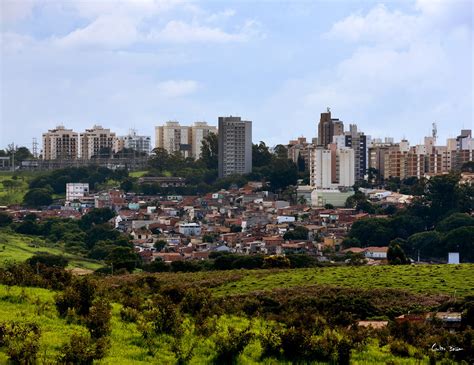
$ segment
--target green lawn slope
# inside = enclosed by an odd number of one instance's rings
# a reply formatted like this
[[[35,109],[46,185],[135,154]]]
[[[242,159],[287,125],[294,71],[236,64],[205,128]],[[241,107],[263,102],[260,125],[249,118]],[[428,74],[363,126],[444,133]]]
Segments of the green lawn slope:
[[[12,233],[5,230],[0,230],[0,267],[9,261],[24,261],[39,252],[45,252],[58,255],[62,255],[69,259],[69,268],[73,268],[91,270],[95,270],[103,266],[102,263],[65,252],[62,245],[49,243],[38,237]]]

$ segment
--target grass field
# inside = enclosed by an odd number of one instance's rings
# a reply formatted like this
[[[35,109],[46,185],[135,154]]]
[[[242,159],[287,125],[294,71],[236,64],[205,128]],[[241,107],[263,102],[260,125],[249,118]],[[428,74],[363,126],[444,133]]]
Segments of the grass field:
[[[131,177],[141,177],[148,173],[148,171],[133,171],[135,172],[130,172],[129,175]]]
[[[22,321],[32,321],[39,324],[41,329],[40,350],[38,354],[38,363],[53,363],[58,356],[61,345],[67,341],[72,332],[85,329],[77,324],[69,323],[64,319],[58,317],[54,303],[54,292],[49,290],[34,288],[6,287],[0,284],[0,322],[9,320]],[[140,335],[135,324],[123,322],[119,316],[120,306],[114,303],[113,310],[111,340],[111,347],[106,358],[95,363],[104,365],[161,364],[175,364],[176,360],[171,348],[169,335],[158,336],[155,356],[150,356],[144,346]],[[372,342],[359,352],[353,352],[352,364],[377,364],[390,362],[394,364],[428,364],[427,359],[419,360],[396,357],[390,354],[388,347],[379,347],[376,342]],[[209,364],[214,352],[213,335],[205,339],[195,337],[192,332],[192,324],[185,319],[186,331],[184,335],[184,341],[189,344],[195,343],[194,355],[189,364]],[[260,320],[250,320],[245,318],[233,316],[222,316],[217,319],[217,329],[220,331],[231,325],[241,329],[245,328],[250,324],[252,332],[257,334],[264,329],[265,323]],[[246,348],[238,360],[238,364],[291,364],[270,359],[260,362],[259,358],[262,350],[260,343],[255,339]],[[5,353],[0,348],[0,364],[6,364],[8,359]]]
[[[12,180],[13,174],[10,172],[0,172],[0,205],[5,205],[18,204],[22,202],[24,196],[28,189],[28,184],[32,174],[19,174],[17,179],[14,180],[16,185],[14,188],[10,189],[5,188],[2,181],[8,180]]]
[[[28,236],[4,231],[0,231],[0,266],[4,264],[7,261],[24,261],[39,252],[45,252],[58,255],[62,255],[69,259],[69,268],[76,268],[90,270],[95,270],[103,266],[103,265],[94,260],[90,260],[65,252],[61,246],[56,244],[47,243],[42,239],[38,237]]]
[[[257,291],[313,285],[326,285],[367,289],[378,288],[386,288],[401,289],[418,294],[442,294],[460,297],[468,295],[474,295],[474,264],[462,264],[458,265],[421,265],[399,266],[354,266],[280,270],[239,270],[187,273],[164,273],[156,274],[159,279],[164,282],[191,283],[209,287],[218,296],[247,293]]]

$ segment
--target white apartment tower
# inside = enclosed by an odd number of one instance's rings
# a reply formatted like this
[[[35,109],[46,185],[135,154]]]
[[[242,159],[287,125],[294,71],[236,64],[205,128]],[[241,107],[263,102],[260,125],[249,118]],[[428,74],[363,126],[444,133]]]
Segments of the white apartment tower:
[[[107,159],[111,155],[114,145],[114,141],[116,137],[115,133],[111,132],[110,129],[106,129],[99,125],[94,125],[92,129],[87,129],[82,133],[80,135],[80,154],[82,159],[90,159],[94,156],[106,157]]]
[[[50,130],[42,135],[43,145],[43,151],[42,156],[44,160],[69,159],[77,159],[78,153],[78,133],[70,129],[66,129],[61,125],[55,128]]]
[[[151,136],[141,136],[137,134],[136,130],[131,129],[127,135],[117,137],[114,143],[114,152],[119,152],[125,148],[127,149],[131,149],[138,152],[143,153],[149,154],[151,151]]]
[[[342,187],[352,187],[355,182],[355,165],[354,150],[350,148],[339,148],[334,144],[330,144],[328,149],[321,147],[312,148],[310,155],[310,185],[315,188],[320,189],[336,189]]]

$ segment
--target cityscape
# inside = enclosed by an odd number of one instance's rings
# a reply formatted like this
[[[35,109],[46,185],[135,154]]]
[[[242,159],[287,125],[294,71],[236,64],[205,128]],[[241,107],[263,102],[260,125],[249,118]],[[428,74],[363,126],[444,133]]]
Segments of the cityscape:
[[[474,142],[472,42],[474,4],[466,0],[398,0],[385,4],[369,1],[232,1],[226,2],[147,0],[41,2],[5,0],[1,2],[0,129],[0,364],[196,364],[223,365],[272,364],[474,364]]]

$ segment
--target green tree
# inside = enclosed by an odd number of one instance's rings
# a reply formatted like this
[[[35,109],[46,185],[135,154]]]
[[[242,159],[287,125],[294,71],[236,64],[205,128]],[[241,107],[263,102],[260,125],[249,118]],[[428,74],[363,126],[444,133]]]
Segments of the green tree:
[[[390,265],[400,265],[409,264],[409,260],[406,256],[403,250],[398,243],[392,242],[391,242],[388,248],[387,253],[387,259]]]
[[[33,207],[49,206],[53,201],[51,191],[47,189],[39,188],[41,189],[32,189],[27,192],[24,197],[23,202],[26,206]]]
[[[394,233],[390,226],[390,222],[388,219],[380,218],[364,218],[353,223],[349,232],[349,237],[357,239],[361,243],[361,247],[374,246],[387,246],[391,240],[395,238]]]
[[[216,133],[211,133],[203,139],[201,147],[201,160],[208,169],[218,169],[218,137]]]
[[[271,164],[272,158],[272,156],[269,149],[263,141],[259,141],[261,142],[258,144],[253,144],[252,147],[252,166],[254,167],[258,167],[267,166]]]
[[[307,228],[303,226],[298,226],[291,230],[287,231],[284,235],[283,238],[286,240],[307,240],[308,238],[308,234],[309,232]]]
[[[420,258],[426,259],[431,258],[441,258],[444,254],[444,249],[441,242],[441,236],[438,232],[434,231],[424,232],[416,233],[410,236],[407,241],[404,247],[405,252],[413,258],[417,258],[419,253]]]
[[[474,218],[467,214],[463,213],[454,213],[439,222],[436,227],[436,230],[442,232],[448,232],[454,229],[459,228],[465,226],[474,226]]]
[[[12,219],[10,215],[4,212],[0,212],[0,227],[4,227],[9,225],[12,223]]]
[[[465,227],[461,227],[450,231],[444,236],[443,241],[446,251],[446,256],[448,252],[460,252],[460,257],[463,262],[474,262],[474,226]]]

